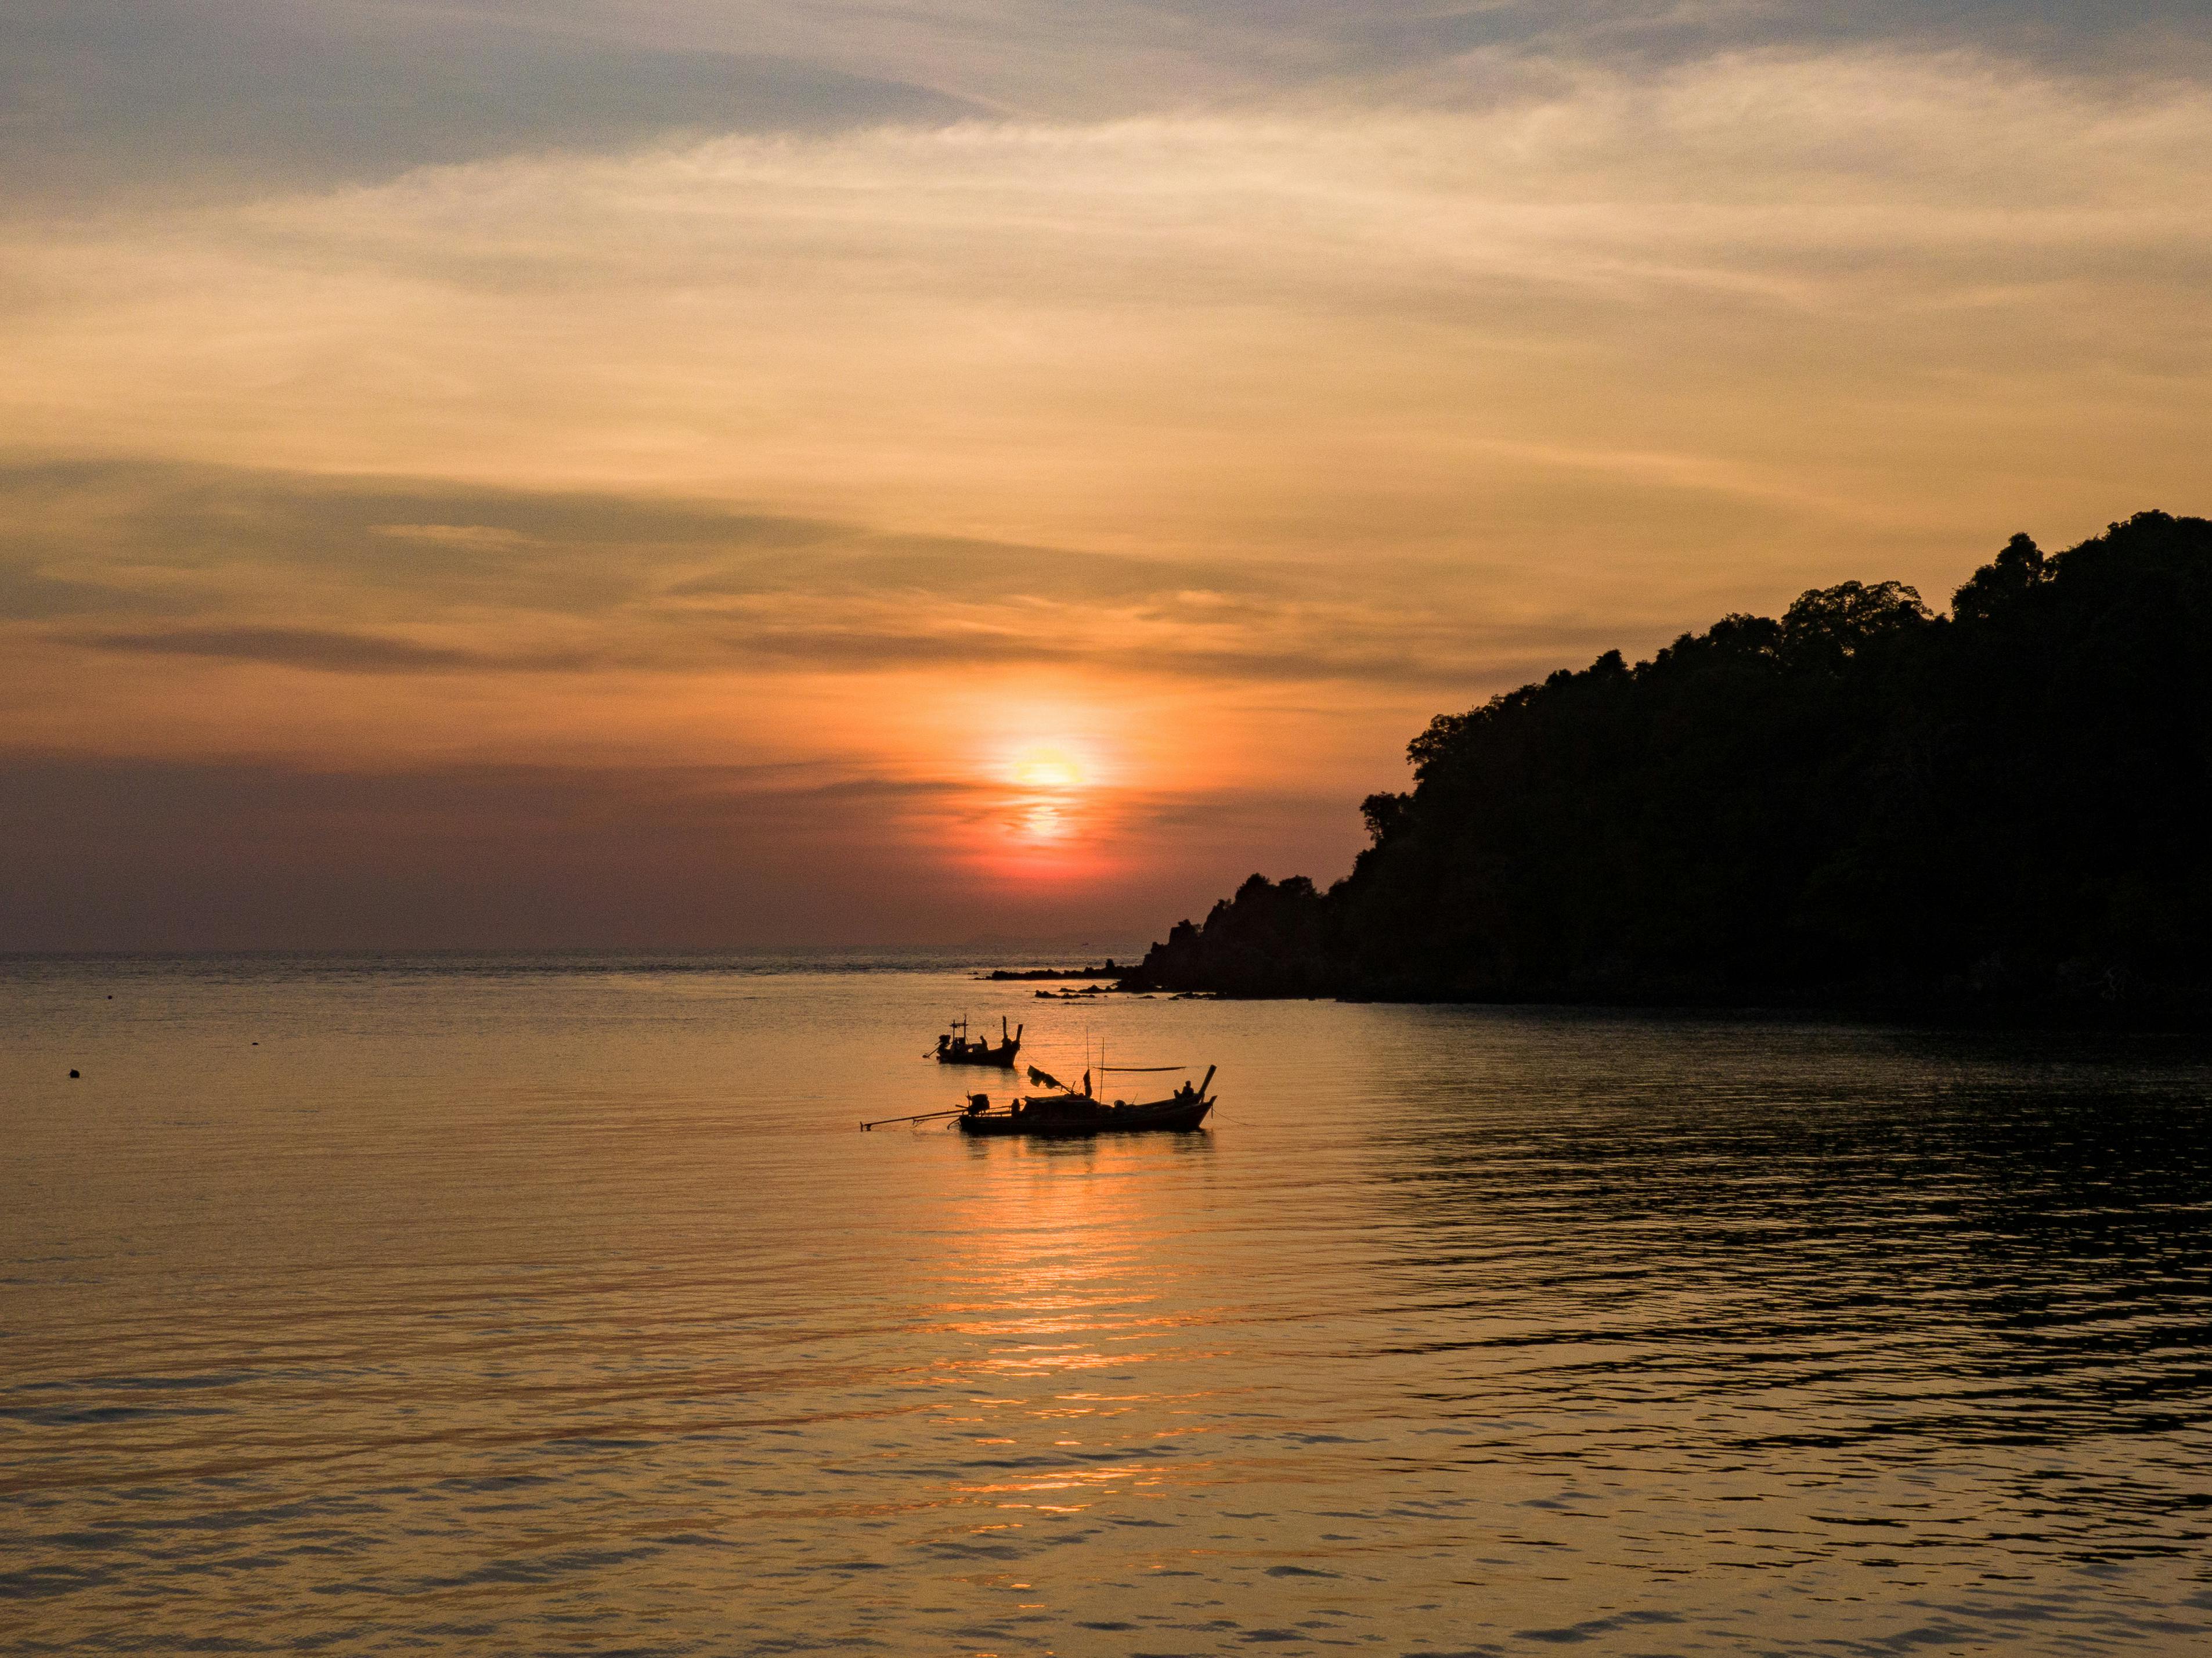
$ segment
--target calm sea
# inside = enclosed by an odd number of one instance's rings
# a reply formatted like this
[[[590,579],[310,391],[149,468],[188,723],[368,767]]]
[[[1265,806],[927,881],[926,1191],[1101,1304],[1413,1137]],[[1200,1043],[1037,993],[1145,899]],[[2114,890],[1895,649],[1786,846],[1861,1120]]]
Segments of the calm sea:
[[[2212,1054],[2154,1038],[1946,1036],[1802,1021],[1152,999],[1070,1006],[975,983],[958,959],[216,960],[0,963],[0,1652],[626,1654],[1716,1653],[2199,1653],[2212,1643]],[[1221,1113],[1206,1133],[1045,1145],[855,1125],[1005,1084],[923,1060],[933,1035],[959,1015],[1025,1021],[1036,1063],[1078,1072],[1086,1038],[1116,1064],[1218,1063]]]

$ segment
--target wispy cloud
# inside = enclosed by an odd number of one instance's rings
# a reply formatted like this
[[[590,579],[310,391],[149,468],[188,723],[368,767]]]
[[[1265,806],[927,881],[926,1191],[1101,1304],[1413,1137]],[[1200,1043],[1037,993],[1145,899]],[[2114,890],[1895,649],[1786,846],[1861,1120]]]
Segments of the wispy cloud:
[[[586,666],[586,658],[505,656],[374,634],[324,629],[228,626],[68,635],[69,643],[88,649],[159,655],[185,655],[345,673],[403,673],[470,671],[534,671],[550,667],[573,669]]]
[[[675,131],[821,132],[855,125],[942,120],[981,113],[967,101],[890,74],[873,76],[760,52],[740,41],[714,46],[663,44],[627,34],[617,8],[497,7],[382,4],[372,0],[325,0],[307,8],[280,0],[20,0],[0,15],[0,164],[8,180],[0,197],[35,203],[158,194],[201,199],[258,192],[276,185],[386,177],[414,167],[523,152],[599,150]]]
[[[1399,572],[1380,593],[1373,572],[1234,556],[1158,558],[896,533],[720,509],[702,503],[325,479],[243,470],[104,464],[0,469],[0,499],[11,499],[21,574],[0,589],[0,619],[46,624],[37,637],[80,649],[352,674],[896,674],[918,669],[1043,667],[1103,678],[1320,684],[1340,680],[1468,695],[1571,652],[1604,649],[1620,620],[1550,610],[1499,616],[1463,570]],[[381,522],[398,503],[466,521]],[[68,625],[70,616],[99,615],[106,625]]]
[[[2065,388],[2135,432],[2171,419],[2209,363],[2197,296],[2212,272],[2212,239],[2191,204],[2212,186],[2212,107],[2194,86],[2110,88],[1970,56],[1850,52],[1808,59],[1735,55],[1640,76],[1592,69],[1481,112],[1316,108],[1068,124],[978,121],[812,138],[726,138],[619,158],[541,157],[425,171],[390,185],[145,221],[46,226],[0,248],[15,306],[0,421],[49,445],[276,464],[740,496],[775,513],[1002,542],[1156,551],[1243,542],[1312,552],[1426,539],[1526,487],[1567,496],[1575,474],[1604,474],[1626,509],[1577,530],[1763,514],[1774,533],[1888,511],[1865,481],[1896,436],[1966,459],[1951,411],[1964,395],[2012,405]],[[2061,443],[2055,421],[2021,432],[2021,449]]]
[[[1846,7],[1802,0],[1498,0],[1443,7],[1424,0],[1158,4],[1141,0],[845,0],[796,6],[763,0],[508,0],[465,4],[350,0],[18,0],[0,15],[0,156],[10,194],[50,201],[85,196],[258,193],[276,184],[386,178],[411,168],[521,153],[618,149],[675,133],[801,133],[1011,114],[1051,122],[1085,122],[1298,100],[1480,108],[1592,65],[1631,72],[1707,59],[1722,52],[1965,51],[2071,70],[2139,74],[2208,61],[2200,9],[2190,0],[2138,0],[2122,9],[2039,0],[1863,0]]]

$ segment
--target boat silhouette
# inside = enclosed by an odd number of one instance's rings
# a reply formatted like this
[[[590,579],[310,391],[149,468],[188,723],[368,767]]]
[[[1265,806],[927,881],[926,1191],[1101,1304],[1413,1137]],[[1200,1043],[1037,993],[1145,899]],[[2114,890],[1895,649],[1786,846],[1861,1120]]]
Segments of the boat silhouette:
[[[939,1064],[988,1066],[1012,1070],[1020,1048],[1023,1027],[1016,1027],[1010,1036],[1006,1031],[1006,1020],[1002,1016],[1002,1038],[995,1046],[986,1038],[970,1039],[967,1020],[953,1021],[950,1032],[939,1037],[933,1056]]]
[[[1194,1087],[1187,1083],[1166,1098],[1152,1101],[1107,1103],[1064,1088],[1054,1093],[1017,1098],[1004,1111],[992,1111],[987,1095],[975,1094],[957,1120],[961,1132],[973,1136],[1028,1136],[1048,1137],[1075,1137],[1134,1131],[1189,1131],[1200,1128],[1217,1101],[1207,1093],[1218,1067],[1209,1067],[1203,1080]]]

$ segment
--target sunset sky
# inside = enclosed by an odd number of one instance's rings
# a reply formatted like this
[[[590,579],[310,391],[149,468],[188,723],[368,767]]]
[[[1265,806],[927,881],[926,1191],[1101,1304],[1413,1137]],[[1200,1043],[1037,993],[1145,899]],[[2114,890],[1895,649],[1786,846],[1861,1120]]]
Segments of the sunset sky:
[[[1253,871],[1340,875],[1360,843],[1359,798],[1404,781],[1403,745],[1431,716],[1618,645],[1632,658],[1733,608],[1774,612],[1806,586],[1896,576],[1936,602],[2017,529],[2059,548],[2142,508],[2206,511],[2212,357],[2212,36],[2200,0],[2080,3],[1200,0],[10,0],[0,20],[0,948],[945,942],[1155,937]]]

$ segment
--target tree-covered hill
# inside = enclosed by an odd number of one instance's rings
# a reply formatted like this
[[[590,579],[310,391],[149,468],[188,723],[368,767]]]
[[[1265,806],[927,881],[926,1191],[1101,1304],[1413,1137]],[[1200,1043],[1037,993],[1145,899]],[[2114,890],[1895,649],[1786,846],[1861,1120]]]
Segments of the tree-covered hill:
[[[2212,521],[2150,512],[2053,558],[2020,535],[1954,594],[1950,616],[1933,615],[1910,587],[1852,582],[1804,594],[1779,620],[1734,613],[1632,667],[1616,652],[1435,722],[1409,746],[1415,787],[1364,803],[1372,840],[1349,876],[1322,893],[1306,878],[1250,881],[1151,951],[1132,984],[1257,996],[1324,994],[1407,998],[1778,1001],[1966,999],[2125,1001],[2212,984]]]

